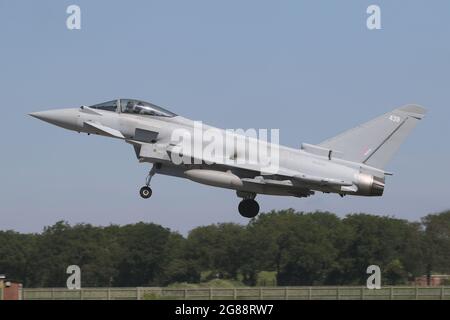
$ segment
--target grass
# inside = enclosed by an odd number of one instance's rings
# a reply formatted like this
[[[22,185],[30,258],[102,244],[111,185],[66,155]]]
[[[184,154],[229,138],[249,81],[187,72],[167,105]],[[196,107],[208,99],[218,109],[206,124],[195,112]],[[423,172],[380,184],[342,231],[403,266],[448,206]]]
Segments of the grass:
[[[225,288],[244,287],[244,284],[241,282],[236,280],[220,279],[213,279],[211,280],[206,282],[196,283],[185,283],[187,282],[179,283],[174,283],[169,285],[168,287],[171,288],[221,288]]]
[[[276,286],[277,284],[276,275],[277,275],[276,271],[262,271],[258,273],[257,277],[256,286]]]
[[[225,288],[244,287],[246,286],[242,281],[233,279],[227,279],[215,278],[212,272],[208,271],[204,271],[201,275],[201,279],[200,283],[192,283],[182,282],[174,283],[167,286],[170,288],[180,288],[184,289],[195,288]],[[276,271],[262,271],[257,274],[256,286],[276,286],[277,283],[276,278]],[[238,277],[239,280],[243,277]]]

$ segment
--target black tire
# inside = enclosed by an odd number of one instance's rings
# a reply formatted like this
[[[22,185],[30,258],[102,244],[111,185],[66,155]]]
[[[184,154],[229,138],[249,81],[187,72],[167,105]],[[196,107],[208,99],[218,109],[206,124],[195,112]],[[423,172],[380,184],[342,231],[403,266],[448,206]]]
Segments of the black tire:
[[[146,186],[145,186],[140,189],[140,196],[145,199],[150,198],[152,194],[152,189],[150,187]]]
[[[252,199],[243,199],[239,204],[238,208],[239,212],[243,217],[248,218],[254,218],[259,212],[260,208],[258,202]]]

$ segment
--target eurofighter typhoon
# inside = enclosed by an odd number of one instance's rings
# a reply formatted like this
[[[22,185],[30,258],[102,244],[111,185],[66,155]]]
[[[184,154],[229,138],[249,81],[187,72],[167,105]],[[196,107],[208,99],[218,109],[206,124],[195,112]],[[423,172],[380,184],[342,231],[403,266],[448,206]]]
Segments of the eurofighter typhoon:
[[[259,211],[259,205],[255,199],[258,194],[301,197],[307,197],[319,192],[358,196],[382,196],[385,185],[385,175],[392,175],[384,169],[401,144],[420,120],[424,117],[426,110],[418,105],[405,105],[316,145],[303,143],[299,149],[282,146],[271,141],[250,135],[216,128],[188,119],[151,103],[133,99],[118,99],[107,102],[78,108],[60,109],[30,113],[31,116],[66,129],[120,139],[132,145],[139,161],[152,164],[144,186],[140,189],[141,198],[149,198],[153,194],[149,184],[156,173],[184,178],[207,185],[235,190],[238,197],[242,199],[237,209],[242,216],[249,218],[255,217]]]

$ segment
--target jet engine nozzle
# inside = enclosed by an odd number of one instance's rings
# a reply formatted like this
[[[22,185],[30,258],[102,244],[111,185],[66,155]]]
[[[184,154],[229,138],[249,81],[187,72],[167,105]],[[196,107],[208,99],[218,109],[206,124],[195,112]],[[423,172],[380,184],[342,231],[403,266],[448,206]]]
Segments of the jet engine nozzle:
[[[385,184],[385,180],[384,177],[382,178],[375,176],[363,173],[358,174],[358,194],[368,196],[382,196],[384,189]]]

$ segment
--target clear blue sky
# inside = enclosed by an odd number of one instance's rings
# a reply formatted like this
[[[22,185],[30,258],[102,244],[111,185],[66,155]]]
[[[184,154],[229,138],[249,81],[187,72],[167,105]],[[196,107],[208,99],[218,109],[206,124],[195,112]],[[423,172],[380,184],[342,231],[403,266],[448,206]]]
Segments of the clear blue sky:
[[[258,196],[262,211],[292,207],[297,210],[330,210],[342,216],[352,212],[366,212],[416,220],[428,213],[450,208],[450,149],[450,1],[260,1],[98,1],[12,1],[0,0],[0,95],[2,118],[0,129],[0,229],[35,232],[59,220],[105,225],[112,223],[154,222],[184,233],[195,226],[218,222],[246,222],[237,212],[238,199],[233,191],[213,188],[166,176],[155,176],[153,183],[154,196],[146,201],[139,197],[138,190],[143,184],[148,166],[137,162],[131,146],[112,139],[82,135],[52,126],[27,116],[27,112],[97,103],[118,97],[136,97],[164,106],[179,114],[223,128],[279,128],[281,143],[297,148],[301,142],[315,143],[391,109],[407,103],[417,103],[429,108],[429,113],[387,168],[396,174],[389,178],[383,198],[341,198],[336,195],[319,195],[306,199]],[[69,32],[66,27],[66,7],[71,4],[80,5],[82,12],[82,30]],[[366,28],[366,8],[373,3],[381,6],[382,30],[370,31]]]

